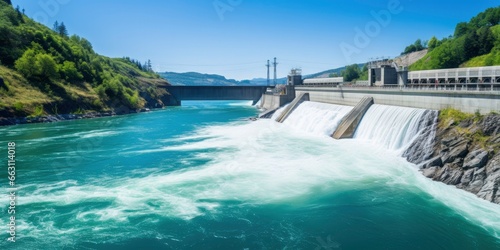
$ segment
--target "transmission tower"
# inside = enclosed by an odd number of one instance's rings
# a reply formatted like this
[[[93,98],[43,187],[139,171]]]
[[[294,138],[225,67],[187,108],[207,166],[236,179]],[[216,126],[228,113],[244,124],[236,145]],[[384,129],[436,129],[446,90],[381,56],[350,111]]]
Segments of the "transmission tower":
[[[275,56],[273,65],[274,67],[274,79],[273,83],[276,87],[277,83],[277,65],[278,65],[276,57]]]
[[[271,67],[270,62],[270,60],[267,60],[267,65],[266,63],[267,71],[267,84],[269,87],[270,83],[270,65]]]

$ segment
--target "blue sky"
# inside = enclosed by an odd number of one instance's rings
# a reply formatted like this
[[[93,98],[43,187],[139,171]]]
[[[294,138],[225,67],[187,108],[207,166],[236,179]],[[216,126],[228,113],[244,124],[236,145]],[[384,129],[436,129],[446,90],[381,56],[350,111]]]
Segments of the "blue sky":
[[[457,22],[466,21],[487,8],[499,6],[498,0],[463,1],[415,0],[385,0],[381,1],[343,0],[311,0],[307,1],[277,0],[141,0],[13,0],[13,6],[19,5],[28,16],[51,27],[56,20],[65,23],[70,33],[87,38],[93,45],[96,52],[109,57],[120,57],[127,56],[144,61],[150,58],[156,71],[197,72],[220,74],[233,79],[247,79],[266,76],[266,60],[278,57],[278,76],[283,78],[292,67],[301,67],[305,75],[354,63],[361,63],[377,57],[394,57],[417,39],[427,40],[434,35],[440,38],[453,34]]]

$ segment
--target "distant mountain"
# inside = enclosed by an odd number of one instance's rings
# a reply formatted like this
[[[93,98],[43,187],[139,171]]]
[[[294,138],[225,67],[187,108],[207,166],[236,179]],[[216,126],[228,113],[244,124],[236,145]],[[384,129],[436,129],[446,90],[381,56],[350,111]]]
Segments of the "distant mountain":
[[[244,80],[240,81],[232,79],[228,79],[223,76],[215,74],[205,74],[194,72],[179,73],[173,72],[164,72],[159,74],[162,78],[166,79],[170,84],[175,85],[194,86],[192,85],[203,86],[245,86],[243,85],[252,86],[267,86],[267,79],[263,78],[255,78],[251,80]],[[286,78],[281,78],[277,80],[280,85],[286,82]]]
[[[240,85],[240,82],[233,79],[227,79],[223,76],[214,74],[205,74],[194,72],[179,73],[171,72],[164,72],[159,74],[162,78],[166,79],[173,85],[199,85],[222,86],[231,86]]]
[[[244,80],[240,81],[232,79],[228,79],[223,76],[215,74],[205,74],[194,72],[179,73],[173,72],[164,72],[162,73],[158,73],[162,78],[166,79],[169,83],[173,85],[190,86],[246,86],[267,86],[268,84],[266,78],[256,78],[249,80]],[[305,75],[304,74],[303,78],[316,78],[329,77],[330,75],[335,73],[340,75],[341,71],[345,70],[345,66],[340,68],[332,69],[313,74]],[[278,84],[286,84],[288,78],[285,77],[276,79]],[[360,68],[365,64],[359,64]],[[271,79],[271,85],[274,79]]]
[[[326,78],[330,76],[332,74],[336,74],[340,75],[340,73],[347,67],[339,67],[341,68],[332,69],[316,73],[303,76],[303,78]],[[364,64],[359,64],[361,68]]]

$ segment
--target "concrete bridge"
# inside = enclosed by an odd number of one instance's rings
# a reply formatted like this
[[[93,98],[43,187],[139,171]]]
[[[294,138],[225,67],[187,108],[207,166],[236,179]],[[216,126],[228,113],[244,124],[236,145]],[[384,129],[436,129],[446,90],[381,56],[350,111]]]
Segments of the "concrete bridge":
[[[182,100],[249,100],[253,101],[253,106],[260,100],[262,96],[266,91],[268,87],[266,86],[166,86],[164,87],[171,95],[172,99],[174,105],[181,105]]]

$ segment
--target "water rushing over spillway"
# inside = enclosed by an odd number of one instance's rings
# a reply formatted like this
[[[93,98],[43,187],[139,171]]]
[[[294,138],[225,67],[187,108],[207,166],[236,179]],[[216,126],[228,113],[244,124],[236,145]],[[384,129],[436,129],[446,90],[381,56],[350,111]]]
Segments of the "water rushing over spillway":
[[[354,136],[357,140],[373,144],[398,153],[402,154],[418,136],[425,132],[424,129],[436,129],[426,125],[430,122],[437,123],[437,111],[431,111],[422,109],[382,105],[373,104],[364,116]],[[430,145],[427,149],[431,150]]]
[[[249,103],[215,102],[184,102],[182,107],[135,115],[49,124],[39,124],[0,128],[0,144],[5,146],[7,141],[16,141],[20,165],[17,175],[19,193],[17,221],[19,238],[14,246],[0,240],[0,249],[275,249],[495,249],[500,242],[500,206],[483,201],[468,193],[427,179],[419,173],[416,167],[386,148],[357,139],[347,140],[333,140],[327,134],[332,128],[321,125],[321,121],[337,123],[343,108],[306,102],[298,112],[311,113],[329,118],[308,117],[315,123],[291,119],[286,125],[263,119],[253,122],[247,120],[258,113]],[[6,225],[8,220],[3,199],[0,224]],[[302,129],[312,128],[303,134]]]
[[[306,101],[299,105],[283,123],[303,131],[316,134],[326,135],[328,136],[332,134],[339,124],[342,119],[348,112],[352,110],[352,107],[339,105],[328,104]]]

